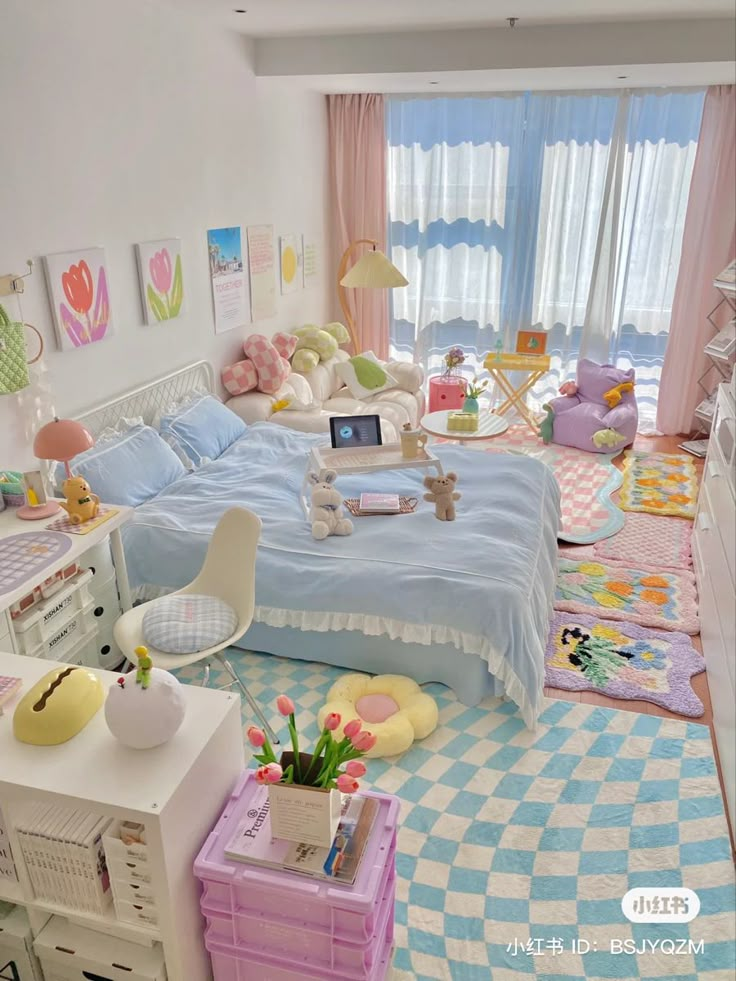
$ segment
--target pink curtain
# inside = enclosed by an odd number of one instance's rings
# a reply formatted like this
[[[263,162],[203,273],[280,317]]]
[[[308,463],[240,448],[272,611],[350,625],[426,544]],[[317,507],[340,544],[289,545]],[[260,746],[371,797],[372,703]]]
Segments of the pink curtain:
[[[674,295],[672,316],[658,399],[657,428],[665,434],[689,433],[693,427],[693,411],[706,394],[696,383],[710,363],[702,350],[715,333],[707,318],[721,296],[712,284],[714,278],[736,255],[736,86],[713,86],[707,90],[685,221],[680,266]],[[715,384],[715,372],[711,372],[710,381]]]
[[[384,101],[382,95],[373,94],[328,95],[330,187],[333,216],[333,266],[336,271],[343,252],[355,239],[369,238],[377,241],[379,250],[385,251],[387,214],[386,195],[386,159],[387,145],[384,121]],[[347,290],[349,304],[354,317],[360,350],[372,350],[379,359],[387,359],[389,350],[388,301],[387,290],[362,288]],[[356,249],[350,266],[363,252]]]

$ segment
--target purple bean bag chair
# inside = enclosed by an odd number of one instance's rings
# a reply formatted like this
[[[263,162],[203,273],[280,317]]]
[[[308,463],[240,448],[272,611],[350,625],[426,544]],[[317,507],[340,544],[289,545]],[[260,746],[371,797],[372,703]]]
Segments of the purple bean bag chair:
[[[540,431],[545,443],[550,441],[592,452],[613,454],[634,442],[638,424],[638,410],[634,391],[635,373],[633,369],[625,371],[610,365],[599,365],[587,359],[580,359],[577,369],[577,385],[567,382],[560,390],[568,389],[571,394],[564,394],[547,404],[548,417],[543,423]]]

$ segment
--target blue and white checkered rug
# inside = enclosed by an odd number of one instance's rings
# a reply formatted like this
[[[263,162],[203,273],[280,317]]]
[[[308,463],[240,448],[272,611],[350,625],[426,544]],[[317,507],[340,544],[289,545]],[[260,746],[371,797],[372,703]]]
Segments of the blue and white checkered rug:
[[[475,709],[464,706],[440,684],[424,687],[440,704],[439,729],[397,760],[368,760],[370,785],[402,799],[397,861],[396,946],[392,981],[517,981],[525,976],[552,981],[611,979],[673,981],[734,981],[736,928],[734,870],[709,731],[701,725],[550,699],[535,733],[527,731],[512,704],[491,698]],[[283,691],[297,703],[299,730],[311,739],[316,733],[316,713],[341,669],[265,655],[231,651],[233,662],[278,732],[281,721],[273,701]],[[621,897],[633,886],[686,886],[696,891],[702,904],[700,914],[689,924],[631,924],[621,914]],[[196,666],[179,672],[183,680],[196,677]],[[244,725],[254,723],[243,706]],[[225,683],[224,674],[211,683]]]

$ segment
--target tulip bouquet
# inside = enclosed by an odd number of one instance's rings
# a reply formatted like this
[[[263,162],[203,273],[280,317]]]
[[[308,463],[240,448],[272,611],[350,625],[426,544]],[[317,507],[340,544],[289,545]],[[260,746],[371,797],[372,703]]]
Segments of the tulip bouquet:
[[[329,713],[325,719],[324,727],[311,754],[300,753],[294,714],[296,709],[293,702],[287,695],[281,695],[276,699],[278,711],[287,719],[294,759],[285,765],[284,755],[278,762],[265,732],[256,726],[250,726],[247,731],[247,737],[252,746],[261,751],[253,756],[262,765],[256,770],[255,779],[260,784],[289,784],[302,785],[326,790],[337,789],[344,793],[354,793],[360,788],[357,779],[366,773],[366,766],[358,759],[375,746],[376,736],[362,728],[362,721],[354,718],[344,726],[344,738],[338,741],[333,734],[341,725],[341,716],[337,713]]]

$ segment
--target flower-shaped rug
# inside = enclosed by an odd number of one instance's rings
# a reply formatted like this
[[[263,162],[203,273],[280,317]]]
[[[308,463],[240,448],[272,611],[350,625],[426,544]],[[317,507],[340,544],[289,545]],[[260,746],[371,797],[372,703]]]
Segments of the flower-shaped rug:
[[[554,609],[580,613],[590,613],[611,619],[637,623],[643,626],[682,631],[689,634],[697,634],[700,628],[697,607],[695,579],[693,573],[683,570],[655,570],[647,567],[589,561],[578,561],[563,556],[559,558],[557,588]]]
[[[350,720],[360,719],[364,727],[378,738],[374,747],[366,753],[366,757],[381,757],[398,755],[409,749],[415,740],[423,739],[435,730],[438,723],[438,707],[434,699],[422,691],[418,684],[408,677],[397,675],[380,675],[373,677],[358,672],[341,676],[332,686],[327,696],[326,703],[318,712],[318,723],[321,728],[327,715],[334,712],[341,716],[340,734]]]
[[[633,624],[600,620],[596,617],[569,613],[557,613],[553,616],[550,635],[545,655],[546,685],[573,691],[593,690],[614,698],[646,700],[679,714],[696,718],[704,714],[703,704],[690,686],[691,677],[705,671],[705,662],[684,633],[669,631],[655,631]]]
[[[625,510],[661,514],[694,519],[697,500],[697,471],[691,458],[683,454],[650,453],[626,450],[624,462],[624,476],[619,505]]]

